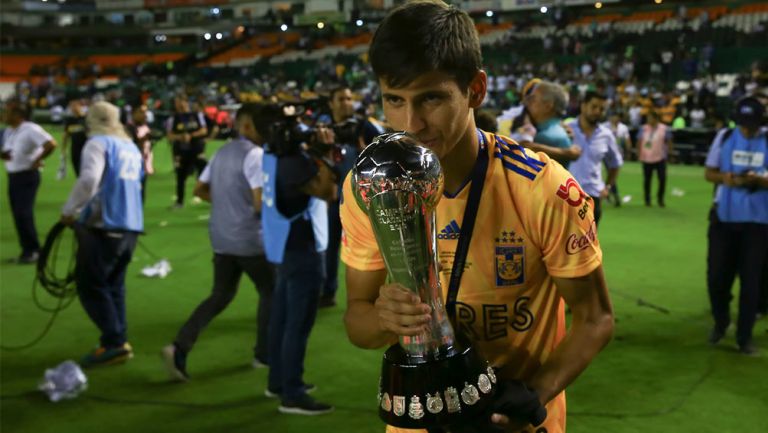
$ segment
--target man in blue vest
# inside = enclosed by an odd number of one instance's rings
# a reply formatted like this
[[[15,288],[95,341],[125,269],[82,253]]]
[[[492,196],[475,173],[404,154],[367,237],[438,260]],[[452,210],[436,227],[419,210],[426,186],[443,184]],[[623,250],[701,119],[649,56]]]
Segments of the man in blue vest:
[[[80,364],[84,367],[121,363],[134,356],[127,339],[125,288],[125,276],[139,235],[143,230],[143,216],[141,194],[142,154],[128,136],[119,120],[119,108],[107,102],[97,102],[91,106],[86,118],[90,138],[82,150],[80,175],[62,211],[61,222],[74,227],[79,245],[76,260],[75,277],[79,298],[86,312],[101,332],[100,346],[82,357]]]
[[[722,129],[713,142],[706,161],[706,180],[717,185],[715,204],[710,214],[707,282],[714,324],[709,340],[711,344],[716,344],[723,338],[731,321],[729,311],[732,285],[737,272],[741,283],[736,338],[740,352],[746,355],[756,355],[758,351],[752,340],[753,327],[757,317],[760,292],[761,276],[768,252],[768,170],[768,140],[765,129],[760,130],[765,114],[765,107],[756,97],[747,97],[738,101],[733,118],[738,126],[732,130]]]
[[[265,394],[269,397],[280,397],[279,411],[283,413],[314,415],[333,411],[332,406],[315,401],[307,393],[315,387],[303,383],[304,360],[309,336],[316,317],[321,289],[325,275],[324,255],[328,242],[327,202],[337,198],[336,176],[330,166],[320,158],[303,150],[299,143],[282,141],[287,126],[273,126],[275,134],[269,136],[263,161],[264,181],[262,217],[266,258],[277,266],[277,277],[271,312],[269,336],[269,381]],[[316,137],[321,144],[331,144],[335,139],[330,129],[320,127]]]
[[[173,379],[185,381],[189,379],[186,369],[186,359],[200,333],[213,319],[226,308],[236,295],[240,278],[244,272],[258,288],[259,302],[257,317],[257,339],[254,351],[254,367],[267,366],[269,311],[274,283],[274,267],[267,262],[263,248],[261,216],[263,175],[262,168],[263,149],[259,146],[263,143],[263,132],[256,129],[256,120],[263,116],[261,106],[254,104],[244,104],[237,112],[236,125],[239,136],[226,144],[218,150],[202,173],[195,188],[195,195],[212,204],[209,226],[211,244],[214,251],[214,283],[211,295],[200,304],[179,331],[172,345],[163,348],[162,355]]]

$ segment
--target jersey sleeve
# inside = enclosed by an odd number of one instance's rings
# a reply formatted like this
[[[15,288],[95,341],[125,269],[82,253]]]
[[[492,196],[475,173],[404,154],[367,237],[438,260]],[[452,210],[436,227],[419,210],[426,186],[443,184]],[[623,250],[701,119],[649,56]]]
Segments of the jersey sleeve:
[[[542,250],[542,258],[549,274],[561,278],[574,278],[584,276],[596,269],[602,263],[602,253],[597,236],[597,229],[593,212],[594,202],[583,190],[570,173],[560,165],[551,160],[538,176],[532,187],[537,198],[528,202],[534,229],[533,237]]]
[[[384,260],[380,253],[368,216],[357,203],[352,193],[351,184],[351,172],[346,178],[343,185],[340,208],[340,215],[343,229],[341,251],[340,255],[343,262],[352,268],[364,271],[380,270],[385,268]]]

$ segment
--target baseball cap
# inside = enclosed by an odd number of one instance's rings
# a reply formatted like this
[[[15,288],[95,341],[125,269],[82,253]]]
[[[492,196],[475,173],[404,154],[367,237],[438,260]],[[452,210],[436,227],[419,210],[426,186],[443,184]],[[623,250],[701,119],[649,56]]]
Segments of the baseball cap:
[[[765,107],[756,97],[745,97],[738,101],[734,110],[733,119],[737,125],[749,128],[756,128],[762,125],[765,120]]]

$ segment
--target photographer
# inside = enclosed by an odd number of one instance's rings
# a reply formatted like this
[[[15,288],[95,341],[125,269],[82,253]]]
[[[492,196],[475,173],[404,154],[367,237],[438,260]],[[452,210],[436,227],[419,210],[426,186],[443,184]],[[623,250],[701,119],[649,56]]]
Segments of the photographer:
[[[352,91],[349,87],[341,85],[330,90],[328,106],[332,114],[326,119],[321,118],[318,123],[331,123],[335,138],[335,163],[338,173],[338,189],[342,188],[343,180],[354,164],[360,151],[367,143],[364,136],[371,127],[380,134],[385,132],[369,121],[358,118],[355,114]],[[338,271],[339,249],[341,241],[342,230],[339,212],[339,200],[328,202],[328,229],[329,239],[326,254],[326,276],[319,304],[320,308],[336,306],[335,295],[338,288]]]
[[[330,151],[322,152],[335,140],[332,131],[326,128],[318,128],[312,141],[306,128],[298,122],[295,112],[290,112],[289,105],[272,123],[263,161],[264,183],[262,217],[264,243],[267,260],[277,265],[277,275],[269,329],[269,378],[266,396],[281,398],[280,412],[307,415],[323,414],[333,410],[332,406],[317,402],[306,393],[315,387],[303,383],[304,360],[309,336],[316,316],[321,287],[325,275],[324,255],[328,242],[327,201],[334,201],[337,197],[336,176],[328,159]],[[306,141],[314,142],[308,147],[303,146]]]

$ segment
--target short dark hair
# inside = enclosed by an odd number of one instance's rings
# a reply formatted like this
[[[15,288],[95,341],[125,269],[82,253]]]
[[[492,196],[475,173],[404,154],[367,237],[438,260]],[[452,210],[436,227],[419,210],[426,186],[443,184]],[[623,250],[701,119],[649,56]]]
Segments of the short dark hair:
[[[476,126],[482,130],[491,133],[498,133],[498,125],[497,118],[492,113],[487,110],[483,109],[475,109],[475,118]]]
[[[341,83],[331,86],[329,91],[328,98],[329,101],[332,101],[336,93],[340,92],[341,91],[348,90],[352,91],[350,86],[346,84]]]
[[[585,93],[581,103],[584,104],[589,103],[592,99],[607,100],[607,97],[603,94],[599,92],[592,90],[590,90]]]
[[[252,102],[248,103],[243,103],[236,113],[236,120],[238,120],[245,117],[251,120],[257,132],[263,137],[268,137],[272,123],[278,118],[278,109],[273,105]]]
[[[439,0],[417,0],[400,5],[391,11],[380,24],[373,37],[369,50],[369,57],[374,72],[378,78],[383,79],[392,87],[404,87],[424,73],[439,71],[452,75],[462,89],[467,88],[482,66],[482,59],[478,34],[472,20],[468,14]]]
[[[21,117],[25,120],[30,120],[31,108],[28,104],[23,102],[17,98],[12,98],[7,101],[6,100],[5,109],[11,112],[16,114]]]

